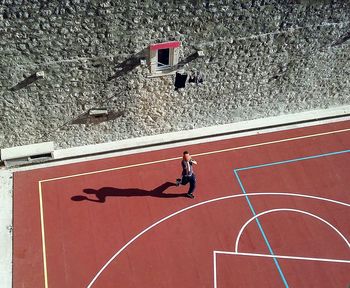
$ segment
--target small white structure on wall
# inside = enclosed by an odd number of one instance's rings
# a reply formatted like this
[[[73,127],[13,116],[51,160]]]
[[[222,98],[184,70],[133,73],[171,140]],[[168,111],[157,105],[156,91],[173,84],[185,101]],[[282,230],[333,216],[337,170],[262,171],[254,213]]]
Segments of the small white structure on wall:
[[[172,74],[176,72],[178,61],[179,63],[179,50],[182,42],[176,41],[172,41],[170,42],[166,42],[155,44],[151,44],[149,47],[149,52],[148,63],[150,72],[152,77],[161,76]]]

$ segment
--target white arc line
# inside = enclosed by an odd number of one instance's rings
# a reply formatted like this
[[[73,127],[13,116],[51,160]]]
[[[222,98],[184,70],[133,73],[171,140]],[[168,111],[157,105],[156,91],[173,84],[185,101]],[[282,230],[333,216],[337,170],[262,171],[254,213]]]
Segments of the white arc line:
[[[242,227],[236,239],[235,248],[235,252],[238,252],[238,247],[240,238],[244,230],[249,224],[250,223],[260,216],[271,213],[284,211],[293,212],[304,214],[310,216],[319,220],[327,225],[333,229],[345,242],[350,249],[350,244],[348,240],[346,238],[340,231],[327,221],[320,217],[311,213],[302,210],[286,208],[280,208],[278,209],[273,209],[262,212],[250,218]]]
[[[252,193],[231,195],[223,197],[216,198],[195,204],[191,206],[184,208],[165,217],[161,219],[145,229],[135,236],[129,241],[110,258],[106,263],[98,272],[94,277],[87,287],[88,288],[92,287],[92,286],[97,279],[111,262],[120,254],[132,243],[144,234],[154,227],[163,222],[177,215],[186,211],[194,208],[200,206],[213,202],[230,199],[233,198],[237,198],[249,196],[289,196],[300,197],[319,200],[333,203],[345,206],[350,208],[350,204],[343,202],[326,198],[309,195],[289,193],[280,193],[264,192],[262,193]]]

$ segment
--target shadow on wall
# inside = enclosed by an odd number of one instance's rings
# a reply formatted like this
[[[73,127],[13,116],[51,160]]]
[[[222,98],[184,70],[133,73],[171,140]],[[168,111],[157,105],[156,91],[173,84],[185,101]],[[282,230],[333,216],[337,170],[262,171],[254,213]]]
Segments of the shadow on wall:
[[[197,51],[188,56],[184,59],[178,63],[178,67],[180,68],[185,65],[197,59],[199,56],[198,52]]]
[[[334,43],[331,45],[332,47],[341,45],[347,41],[350,40],[350,31],[345,34],[339,39]]]
[[[111,187],[104,187],[97,190],[93,189],[84,189],[83,191],[85,194],[95,196],[92,198],[84,195],[80,195],[72,196],[70,200],[77,201],[84,201],[84,200],[101,203],[105,203],[107,197],[123,197],[146,196],[164,198],[169,198],[186,197],[186,194],[164,193],[165,190],[172,186],[176,186],[176,184],[171,182],[166,182],[150,191],[137,188],[131,188],[123,189]]]
[[[19,90],[23,88],[40,79],[43,79],[44,77],[44,72],[42,71],[40,71],[33,74],[26,78],[22,81],[16,85],[10,88],[9,90],[11,91],[15,91]]]
[[[114,120],[125,115],[125,111],[109,111],[107,114],[93,115],[90,114],[90,110],[80,115],[75,119],[70,122],[69,124],[90,124],[95,125],[100,123]]]
[[[113,75],[108,78],[107,81],[110,81],[117,78],[122,76],[126,74],[131,71],[137,67],[141,65],[141,59],[144,59],[146,54],[146,50],[148,49],[144,49],[139,52],[133,55],[132,56],[116,66],[116,68],[117,72]]]

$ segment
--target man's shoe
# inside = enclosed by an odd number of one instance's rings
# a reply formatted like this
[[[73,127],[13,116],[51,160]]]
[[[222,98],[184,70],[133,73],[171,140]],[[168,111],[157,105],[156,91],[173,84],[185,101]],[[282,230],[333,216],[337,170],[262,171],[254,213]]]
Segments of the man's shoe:
[[[187,196],[188,197],[192,199],[194,198],[194,195],[191,193],[188,193],[186,194]]]
[[[181,182],[181,179],[177,178],[179,179],[176,179],[176,186],[179,186]]]

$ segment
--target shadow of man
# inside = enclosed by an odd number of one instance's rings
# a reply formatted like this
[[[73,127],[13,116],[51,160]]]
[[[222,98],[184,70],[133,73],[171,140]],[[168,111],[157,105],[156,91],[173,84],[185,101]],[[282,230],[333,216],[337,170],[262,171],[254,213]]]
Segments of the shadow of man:
[[[137,67],[141,65],[140,61],[144,58],[146,53],[146,49],[144,49],[135,54],[130,57],[117,65],[115,69],[118,71],[113,75],[109,77],[108,77],[107,81],[110,81],[117,78],[122,76],[128,73],[133,70]]]
[[[147,196],[163,198],[169,198],[186,197],[186,194],[164,193],[165,190],[172,186],[176,186],[176,184],[171,182],[166,182],[150,191],[137,188],[131,188],[123,189],[111,187],[103,187],[98,190],[89,188],[83,190],[84,193],[90,195],[95,195],[97,199],[90,198],[84,195],[80,195],[72,196],[70,200],[77,201],[81,201],[85,200],[95,202],[104,203],[107,197],[124,197],[143,196]]]

